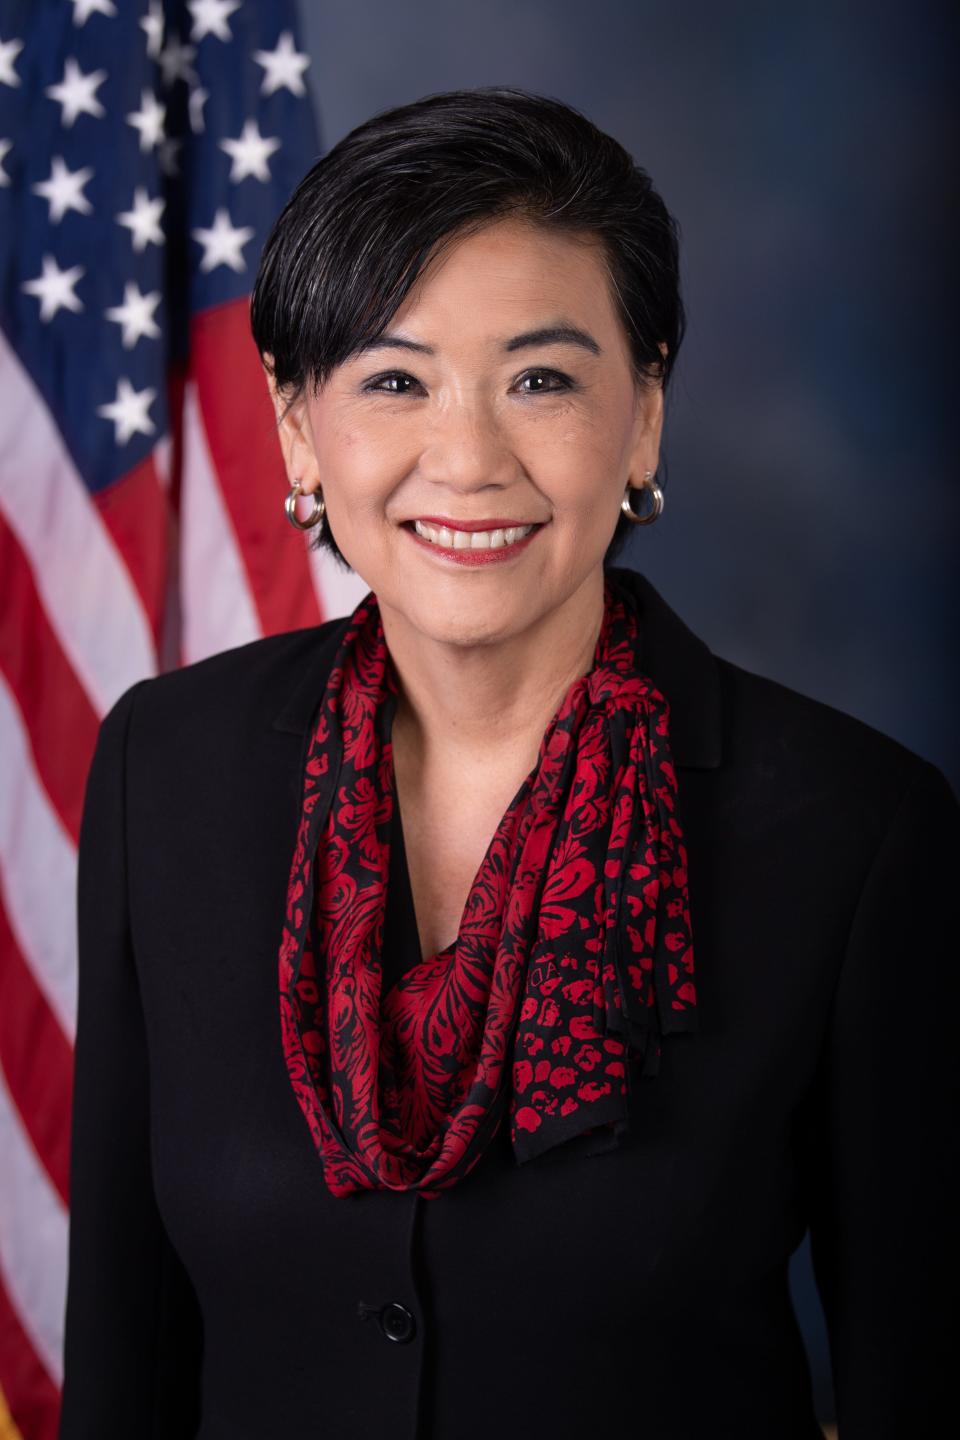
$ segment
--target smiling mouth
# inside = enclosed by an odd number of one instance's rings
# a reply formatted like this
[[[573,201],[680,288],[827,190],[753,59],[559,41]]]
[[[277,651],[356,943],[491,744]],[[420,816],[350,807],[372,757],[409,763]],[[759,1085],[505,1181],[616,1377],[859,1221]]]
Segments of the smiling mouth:
[[[404,526],[423,540],[440,548],[462,551],[496,550],[514,545],[541,528],[544,522],[486,529],[476,529],[470,530],[432,524],[419,520],[404,522]]]

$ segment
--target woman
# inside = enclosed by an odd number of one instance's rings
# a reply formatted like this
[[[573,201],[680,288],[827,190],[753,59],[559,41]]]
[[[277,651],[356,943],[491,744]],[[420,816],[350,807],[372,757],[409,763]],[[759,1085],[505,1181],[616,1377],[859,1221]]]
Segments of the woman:
[[[641,573],[610,563],[633,526],[657,518],[663,399],[683,334],[676,227],[651,183],[617,143],[561,103],[512,89],[444,93],[371,119],[312,167],[280,216],[262,255],[251,311],[291,486],[286,512],[363,577],[370,591],[351,616],[244,646],[131,687],[104,720],[89,782],[80,852],[80,979],[63,1440],[108,1436],[569,1437],[597,1434],[809,1440],[819,1434],[787,1266],[808,1225],[828,1321],[842,1440],[922,1434],[947,1392],[945,1239],[956,1206],[943,1163],[954,1069],[946,901],[958,861],[958,804],[941,771],[875,728],[712,654]]]

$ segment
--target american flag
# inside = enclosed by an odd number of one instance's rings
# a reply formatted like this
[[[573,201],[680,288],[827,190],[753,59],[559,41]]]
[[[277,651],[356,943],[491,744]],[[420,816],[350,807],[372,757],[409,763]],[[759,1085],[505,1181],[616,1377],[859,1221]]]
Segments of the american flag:
[[[286,481],[267,390],[249,328],[249,294],[268,227],[320,150],[293,0],[0,0],[0,1029],[0,1439],[54,1440],[58,1421],[67,1256],[70,1119],[76,991],[75,879],[82,800],[100,719],[124,690],[139,679],[261,636],[349,612],[367,587],[318,559],[282,514]]]

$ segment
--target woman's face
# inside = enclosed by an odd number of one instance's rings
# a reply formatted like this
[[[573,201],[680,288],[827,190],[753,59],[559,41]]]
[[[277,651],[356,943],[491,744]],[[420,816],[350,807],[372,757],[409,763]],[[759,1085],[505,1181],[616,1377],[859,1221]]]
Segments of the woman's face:
[[[288,473],[307,493],[321,486],[328,521],[344,557],[377,596],[381,608],[437,641],[469,646],[512,638],[571,599],[588,578],[597,581],[626,488],[657,468],[663,392],[634,385],[627,340],[611,300],[608,278],[596,248],[511,218],[457,241],[424,272],[386,329],[387,341],[339,365],[316,396],[309,394],[286,416],[280,432]],[[454,527],[474,523],[539,527],[515,549],[484,548],[479,562],[464,563]],[[452,531],[436,544],[414,533],[414,520],[447,520]],[[580,340],[541,334],[559,328],[580,332]]]

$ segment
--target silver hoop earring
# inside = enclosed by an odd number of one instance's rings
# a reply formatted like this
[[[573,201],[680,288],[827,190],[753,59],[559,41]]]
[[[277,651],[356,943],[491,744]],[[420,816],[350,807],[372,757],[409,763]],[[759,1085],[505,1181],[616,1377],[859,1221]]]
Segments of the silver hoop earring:
[[[631,485],[627,484],[621,504],[621,511],[635,524],[650,524],[657,520],[662,512],[664,501],[663,493],[660,487],[652,478],[653,472],[647,471],[639,489],[648,489],[652,495],[653,507],[650,513],[646,515],[639,515],[633,510],[630,499]]]
[[[307,530],[323,520],[325,512],[325,502],[319,492],[312,492],[313,509],[308,517],[304,521],[298,518],[295,511],[296,500],[303,492],[299,481],[295,481],[292,485],[283,505],[288,519],[293,526],[301,531]]]

